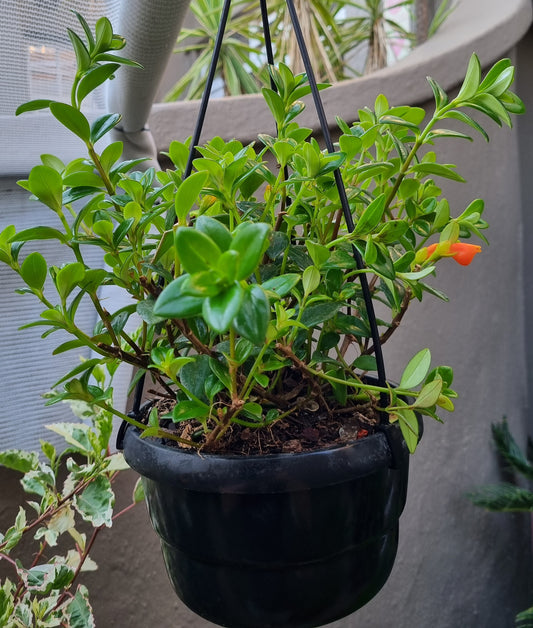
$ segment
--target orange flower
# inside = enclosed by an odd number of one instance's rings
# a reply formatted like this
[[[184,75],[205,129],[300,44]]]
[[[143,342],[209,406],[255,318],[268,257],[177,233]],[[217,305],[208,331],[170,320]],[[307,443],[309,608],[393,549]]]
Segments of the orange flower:
[[[481,246],[460,242],[450,243],[448,248],[441,252],[441,256],[453,257],[456,262],[464,266],[466,266],[470,264],[477,253],[481,252]],[[427,255],[425,259],[428,259],[435,251],[439,244],[442,245],[446,243],[434,243],[425,248]]]

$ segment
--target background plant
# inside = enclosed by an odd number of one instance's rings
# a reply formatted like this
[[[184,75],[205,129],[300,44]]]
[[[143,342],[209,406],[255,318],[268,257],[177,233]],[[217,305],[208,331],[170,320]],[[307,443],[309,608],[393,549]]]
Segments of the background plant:
[[[0,465],[22,473],[21,484],[29,499],[25,507],[21,505],[12,526],[0,533],[0,560],[11,567],[12,574],[0,583],[0,625],[9,628],[47,627],[92,628],[95,624],[86,586],[78,582],[81,572],[94,570],[98,567],[89,555],[99,534],[103,529],[111,527],[115,519],[128,511],[134,504],[143,499],[142,485],[138,484],[134,492],[132,504],[119,512],[114,512],[115,497],[112,484],[120,471],[128,468],[121,453],[110,454],[109,441],[112,430],[112,414],[100,410],[97,415],[78,404],[77,410],[84,418],[84,423],[61,423],[47,427],[65,438],[66,448],[60,452],[49,442],[41,441],[41,453],[18,450],[0,451]],[[29,539],[33,547],[31,563],[26,562],[29,551]]]
[[[498,484],[482,486],[469,496],[474,504],[493,512],[533,512],[533,493],[530,489],[521,487],[510,481]],[[492,436],[498,452],[510,471],[517,474],[529,483],[533,480],[533,461],[529,455],[524,454],[509,431],[507,420],[501,423],[492,425]],[[533,607],[519,613],[516,618],[516,628],[530,628],[533,624]]]
[[[435,98],[435,109],[425,124],[426,111],[417,107],[391,107],[384,96],[378,96],[373,108],[361,109],[354,124],[338,119],[341,133],[336,151],[328,154],[296,119],[305,106],[301,99],[311,91],[304,75],[294,75],[285,64],[270,69],[275,88],[263,88],[263,94],[277,125],[277,136],[260,135],[255,146],[217,137],[199,149],[188,175],[189,142],[171,142],[169,156],[175,167],[159,174],[131,172],[136,162],[120,163],[121,142],[112,143],[99,152],[94,144],[121,119],[118,114],[108,114],[89,124],[81,109],[83,98],[116,70],[115,56],[101,50],[122,41],[106,22],[99,22],[94,37],[80,16],[87,42],[71,34],[79,62],[70,104],[36,100],[19,107],[18,114],[44,107],[84,142],[89,155],[66,165],[48,154],[21,184],[60,218],[61,228],[40,225],[17,233],[11,225],[0,234],[0,259],[19,275],[26,291],[44,306],[39,320],[28,325],[44,327],[46,335],[65,330],[72,339],[60,342],[54,353],[89,347],[95,354],[57,381],[57,395],[50,401],[79,400],[109,411],[150,435],[185,440],[188,446],[217,448],[230,427],[262,428],[304,410],[335,418],[363,405],[385,412],[399,424],[411,452],[419,441],[416,411],[435,418],[440,409],[453,410],[453,369],[444,365],[431,369],[430,349],[414,348],[396,389],[363,381],[363,375],[376,371],[375,349],[358,276],[367,274],[371,296],[385,307],[377,325],[382,344],[397,330],[410,303],[427,295],[447,298],[428,282],[446,256],[466,266],[481,247],[462,241],[476,235],[484,240],[483,201],[478,199],[454,213],[434,179],[464,180],[453,165],[440,163],[432,147],[442,136],[468,142],[470,137],[445,125],[452,118],[488,137],[482,126],[463,110],[475,109],[499,124],[511,125],[510,114],[523,111],[522,103],[510,90],[515,71],[509,60],[498,61],[482,79],[479,60],[473,54],[460,93],[451,100],[434,79],[429,79]],[[151,412],[147,426],[113,407],[110,380],[121,361],[137,367],[137,377],[147,373],[176,405],[169,416]],[[50,266],[38,251],[27,253],[27,242],[55,238],[77,260],[59,267]],[[130,294],[131,304],[115,312],[108,312],[98,290],[109,283]],[[94,330],[81,329],[75,316],[81,299],[91,299],[99,320]],[[341,175],[355,229],[349,234],[334,177]],[[103,250],[107,269],[91,268],[83,252],[94,245]],[[177,424],[193,417],[199,428],[186,438],[167,426],[168,419]],[[143,321],[135,332],[126,332],[126,322],[135,313]],[[366,264],[360,270],[352,255],[355,247]],[[275,159],[274,168],[267,167],[267,154]]]
[[[368,73],[386,66],[395,42],[401,40],[410,47],[417,41],[417,33],[392,17],[394,9],[403,8],[413,12],[415,0],[401,0],[389,6],[382,0],[365,0],[358,2],[343,0],[332,2],[321,0],[296,0],[295,5],[316,75],[319,81],[337,82],[358,74],[350,64],[353,54],[367,47],[364,72]],[[242,0],[233,3],[218,63],[217,75],[223,86],[224,95],[258,92],[268,79],[265,60],[263,31],[259,3]],[[192,53],[197,55],[189,69],[167,93],[164,100],[171,101],[183,97],[190,99],[199,98],[203,92],[223,5],[223,0],[192,0],[190,7],[197,24],[192,28],[182,28],[177,42],[176,53]],[[268,5],[274,58],[287,64],[296,74],[304,70],[284,0],[275,0]],[[442,0],[428,24],[425,36],[432,36],[452,10],[452,0]],[[354,16],[354,9],[360,13]],[[416,23],[413,16],[410,23]]]

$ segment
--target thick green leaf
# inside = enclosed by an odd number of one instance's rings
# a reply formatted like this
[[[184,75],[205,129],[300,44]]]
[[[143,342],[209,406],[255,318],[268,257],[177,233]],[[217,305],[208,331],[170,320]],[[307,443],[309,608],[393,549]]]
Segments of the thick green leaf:
[[[32,168],[28,178],[28,188],[41,202],[56,212],[60,211],[62,207],[63,181],[61,175],[53,168],[43,165],[39,165]]]
[[[301,323],[307,327],[313,327],[333,317],[339,310],[342,306],[342,303],[334,302],[326,302],[311,305],[304,310],[301,317]]]
[[[296,273],[287,273],[289,274],[280,275],[272,278],[266,281],[262,284],[263,289],[275,292],[280,297],[286,296],[299,281],[301,276]]]
[[[82,282],[85,275],[85,266],[80,262],[73,262],[60,269],[55,278],[56,287],[62,300],[65,300],[75,287],[79,285]]]
[[[31,252],[24,261],[21,267],[21,275],[26,284],[32,288],[40,291],[43,287],[47,274],[47,263],[43,256],[38,252]]]
[[[423,349],[416,354],[408,363],[402,375],[399,386],[404,389],[410,389],[419,385],[424,379],[428,373],[431,361],[431,355],[429,349]]]
[[[197,218],[195,224],[195,228],[199,231],[205,234],[211,238],[223,252],[229,248],[232,242],[232,237],[230,232],[227,227],[218,220],[208,216],[202,215]]]
[[[53,100],[45,99],[37,99],[25,103],[19,106],[16,110],[15,115],[19,115],[26,112],[39,110],[49,108],[50,104],[54,102]]]
[[[256,345],[260,345],[264,343],[268,326],[270,311],[269,301],[264,292],[259,286],[253,284],[245,290],[240,309],[238,311],[233,324],[234,328],[240,335]]]
[[[436,175],[459,182],[465,182],[465,179],[454,170],[454,169],[447,165],[427,162],[424,162],[411,166],[410,170],[418,174],[427,175]]]
[[[237,315],[242,303],[244,292],[242,287],[239,283],[235,283],[227,289],[214,296],[209,297],[204,300],[202,311],[203,316],[206,322],[211,328],[217,332],[222,333],[227,331]]]
[[[319,270],[314,266],[308,266],[304,271],[302,277],[302,283],[304,290],[305,295],[308,295],[314,291],[320,285],[321,277]]]
[[[268,237],[270,233],[270,225],[263,223],[242,222],[233,232],[233,240],[230,249],[239,252],[239,262],[237,275],[237,279],[239,280],[248,278],[256,269],[263,255],[268,247]]]
[[[67,242],[64,234],[58,230],[47,226],[38,226],[21,231],[15,234],[11,239],[12,242],[25,242],[35,240],[57,239],[63,243]]]
[[[282,100],[278,93],[273,90],[269,88],[263,88],[262,91],[263,96],[278,126],[280,126],[283,124],[285,117],[285,108]]]
[[[92,144],[94,144],[118,124],[121,119],[121,115],[117,113],[112,114],[108,114],[98,117],[91,125],[90,135]],[[117,146],[114,150],[119,153],[112,163],[114,163],[122,151],[122,144],[120,144],[120,152]],[[109,168],[109,164],[105,164],[108,165],[107,172]],[[105,148],[109,150],[109,146]]]
[[[184,269],[190,273],[195,273],[208,270],[215,267],[221,254],[221,250],[209,236],[191,227],[179,227],[176,232],[175,237],[175,245],[181,263]]]
[[[177,405],[173,408],[172,417],[173,422],[177,423],[181,421],[192,419],[200,419],[208,417],[210,412],[210,408],[207,404],[191,400],[183,400],[176,404]]]
[[[183,275],[170,283],[162,292],[159,296],[153,308],[153,312],[156,316],[166,318],[187,318],[195,316],[201,313],[204,299],[200,297],[183,295],[183,285],[188,279],[189,275]]]
[[[361,236],[362,235],[366,235],[372,232],[382,219],[385,208],[386,194],[381,194],[369,204],[355,225],[354,234]]]
[[[475,95],[480,85],[481,77],[481,66],[477,56],[474,52],[470,59],[465,77],[457,98],[457,100],[468,100]]]
[[[99,65],[94,67],[84,74],[78,85],[77,92],[76,91],[77,100],[80,105],[87,95],[93,91],[111,77],[112,77],[118,68],[120,67],[118,63],[107,63],[109,64]]]
[[[55,102],[50,103],[50,110],[56,119],[63,125],[85,142],[90,142],[90,125],[83,113],[74,107],[65,103]]]
[[[180,224],[186,224],[187,215],[197,200],[200,193],[207,179],[208,173],[204,171],[200,172],[197,172],[191,175],[184,180],[179,187],[176,193],[175,200],[175,212]]]
[[[441,393],[443,383],[441,379],[437,378],[425,384],[417,397],[413,405],[418,408],[429,408],[437,403],[438,400]]]
[[[401,431],[410,453],[414,453],[418,444],[419,428],[417,417],[414,411],[406,407],[403,407],[396,410],[396,414],[400,425]]]
[[[91,59],[90,54],[81,38],[71,29],[67,27],[67,32],[76,55],[77,67],[78,72],[83,73],[90,67],[91,63]]]

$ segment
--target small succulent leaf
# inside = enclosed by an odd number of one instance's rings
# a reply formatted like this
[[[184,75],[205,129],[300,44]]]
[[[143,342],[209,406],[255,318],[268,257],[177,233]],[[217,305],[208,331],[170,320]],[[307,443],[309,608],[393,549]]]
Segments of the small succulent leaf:
[[[65,103],[55,102],[50,103],[50,111],[58,121],[85,142],[89,142],[91,134],[89,122],[83,113],[74,107]]]
[[[103,137],[121,121],[121,114],[115,113],[113,114],[107,114],[99,117],[91,124],[90,133],[91,142],[94,144]],[[122,147],[120,143],[113,143],[119,145],[110,150],[119,152],[119,156],[122,151]],[[110,164],[106,163],[107,169],[108,172]],[[102,160],[104,153],[102,153],[101,160]],[[114,163],[115,159],[112,163]]]
[[[116,70],[120,67],[118,63],[107,63],[107,64],[95,66],[85,73],[78,85],[76,93],[77,100],[80,105],[85,98],[89,94],[115,74]]]
[[[49,108],[50,104],[54,102],[53,100],[45,99],[37,99],[24,103],[17,108],[15,114],[17,116],[21,114],[26,112],[40,110]]]
[[[65,300],[75,287],[79,285],[82,282],[85,275],[85,266],[80,262],[75,262],[68,264],[60,269],[55,278],[56,287],[62,300]]]
[[[263,255],[268,247],[268,239],[270,232],[270,225],[263,223],[242,222],[233,232],[233,240],[231,244],[230,249],[238,252],[240,257],[237,276],[237,280],[247,279],[256,269]]]
[[[470,58],[466,73],[465,78],[456,99],[465,101],[470,99],[477,93],[481,80],[481,64],[475,52]]]
[[[429,408],[437,403],[442,389],[443,383],[441,379],[437,378],[425,384],[416,398],[413,406],[419,408]]]
[[[303,312],[300,320],[302,324],[309,328],[313,327],[334,317],[336,313],[340,310],[343,304],[336,302],[326,302],[324,303],[319,303],[308,306]]]
[[[214,330],[219,333],[223,333],[227,331],[234,320],[241,306],[244,292],[242,287],[239,283],[235,283],[227,289],[214,296],[209,297],[204,300],[202,308],[202,314],[207,324]]]
[[[189,273],[195,273],[208,270],[215,267],[221,254],[221,250],[209,236],[191,227],[179,227],[176,232],[175,237],[175,245],[181,263],[184,269]]]
[[[236,315],[233,325],[235,329],[240,335],[256,345],[262,345],[265,341],[270,314],[270,307],[269,302],[262,288],[254,284],[247,287],[244,294],[241,305]]]
[[[310,240],[305,241],[306,246],[313,263],[317,268],[321,268],[328,260],[330,256],[330,250],[325,246],[319,244]]]
[[[82,73],[86,71],[90,67],[91,63],[91,59],[90,54],[81,38],[71,29],[67,27],[67,32],[74,50],[76,58],[78,72]]]
[[[48,166],[39,165],[32,168],[28,178],[28,188],[41,202],[56,212],[61,211],[62,205],[63,183],[62,177],[55,169]]]
[[[302,277],[302,282],[304,290],[305,295],[308,295],[314,291],[320,285],[321,277],[319,270],[314,266],[308,266],[304,271]]]
[[[301,276],[296,273],[289,273],[274,277],[266,281],[262,285],[263,289],[275,292],[280,297],[286,296],[296,285],[300,280]]]
[[[153,308],[153,312],[156,316],[164,318],[189,318],[197,315],[201,313],[204,299],[200,297],[185,295],[183,292],[183,285],[188,279],[190,275],[183,275],[169,283],[159,296],[156,301]]]
[[[263,88],[262,93],[266,103],[270,110],[278,126],[280,126],[283,124],[285,117],[285,107],[282,99],[277,92],[269,88]]]
[[[177,403],[172,412],[172,419],[174,423],[191,419],[201,419],[209,416],[210,408],[207,404],[194,400],[184,400]]]
[[[31,288],[39,291],[42,290],[47,274],[47,263],[43,256],[38,252],[31,252],[26,258],[21,266],[21,275],[26,284]]]
[[[197,200],[200,193],[207,179],[208,173],[204,171],[200,171],[193,174],[186,178],[181,184],[176,192],[175,201],[175,212],[180,224],[185,225],[188,214]]]
[[[211,238],[223,252],[227,251],[232,242],[232,236],[228,228],[221,222],[209,216],[202,215],[197,218],[195,224],[195,228],[199,231],[205,234]]]
[[[418,419],[415,412],[406,406],[408,406],[402,400],[398,400],[399,407],[395,410],[395,415],[397,416],[401,431],[410,453],[414,453],[418,444],[419,438],[419,426]]]
[[[422,349],[410,360],[403,372],[400,382],[399,387],[405,389],[411,389],[419,385],[425,378],[429,369],[431,361],[431,355],[429,349]]]
[[[369,204],[355,224],[354,234],[360,236],[369,234],[380,222],[383,216],[385,210],[386,194],[381,194]]]
[[[434,175],[460,182],[465,182],[465,179],[449,166],[442,164],[424,162],[411,166],[410,171],[418,174],[427,175]]]

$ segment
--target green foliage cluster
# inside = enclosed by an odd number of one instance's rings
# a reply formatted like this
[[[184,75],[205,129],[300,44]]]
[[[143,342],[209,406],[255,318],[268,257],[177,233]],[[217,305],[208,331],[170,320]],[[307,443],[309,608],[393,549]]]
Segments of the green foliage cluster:
[[[470,495],[472,502],[476,505],[494,512],[533,512],[533,493],[530,489],[521,487],[511,482],[503,482],[499,484],[482,486]],[[505,419],[501,424],[492,424],[492,434],[494,442],[501,457],[510,470],[523,478],[529,483],[533,480],[533,460],[522,452],[509,430],[508,424]],[[533,624],[533,607],[519,613],[516,617],[516,628],[531,628]]]
[[[101,410],[95,415],[91,409],[86,409],[86,419],[91,416],[91,423],[65,423],[50,425],[49,429],[61,435],[66,440],[66,449],[60,452],[49,442],[41,441],[41,453],[18,450],[0,451],[0,465],[21,473],[21,485],[30,498],[25,507],[21,505],[12,526],[0,533],[0,560],[10,565],[13,575],[0,582],[0,625],[9,628],[49,628],[61,626],[67,628],[94,628],[95,624],[86,586],[77,582],[81,572],[96,570],[97,566],[89,555],[98,534],[103,529],[111,527],[115,518],[129,509],[114,513],[115,497],[112,484],[119,471],[128,468],[121,453],[110,454],[109,441],[112,430],[112,414]],[[137,484],[131,505],[143,499],[142,486]],[[28,539],[32,541],[32,556],[29,560]]]
[[[432,369],[429,349],[420,349],[406,366],[398,387],[379,387],[363,379],[377,369],[369,321],[358,276],[366,273],[372,298],[382,305],[378,322],[382,344],[396,331],[410,303],[427,295],[447,298],[428,282],[445,256],[467,265],[480,247],[459,241],[475,235],[484,240],[483,201],[478,199],[455,213],[437,185],[440,178],[463,182],[454,165],[441,163],[432,147],[443,137],[471,142],[471,136],[445,126],[452,119],[488,138],[485,129],[464,110],[474,109],[500,124],[512,125],[510,115],[524,110],[521,101],[510,90],[515,71],[509,60],[498,61],[482,79],[479,60],[473,54],[459,95],[450,100],[435,80],[429,78],[436,106],[426,123],[423,108],[391,105],[382,94],[371,107],[353,113],[359,117],[353,125],[339,119],[340,138],[334,152],[328,154],[297,120],[310,89],[305,74],[295,75],[283,64],[270,70],[275,88],[263,88],[263,95],[277,125],[277,136],[262,135],[251,146],[217,137],[198,149],[191,175],[185,176],[190,149],[189,142],[171,142],[168,155],[175,167],[159,173],[134,171],[137,162],[121,162],[122,143],[114,142],[98,152],[94,144],[120,120],[117,114],[108,114],[89,124],[80,107],[85,96],[126,61],[112,54],[123,43],[103,18],[93,35],[79,15],[87,41],[71,34],[79,63],[70,104],[36,100],[20,107],[18,113],[45,107],[85,144],[88,155],[66,164],[47,154],[20,184],[51,210],[51,223],[18,232],[10,225],[0,235],[0,261],[10,266],[24,282],[20,291],[34,296],[43,304],[40,319],[27,325],[43,327],[46,336],[62,330],[72,338],[57,345],[56,354],[89,346],[95,356],[64,375],[53,401],[77,399],[112,412],[143,430],[145,435],[181,439],[162,425],[160,417],[152,411],[148,427],[112,408],[112,389],[100,366],[112,376],[121,361],[136,366],[138,377],[147,373],[177,405],[168,417],[177,423],[194,416],[202,426],[187,445],[214,449],[230,426],[260,428],[303,410],[334,416],[342,408],[370,404],[398,422],[411,452],[417,447],[418,427],[415,411],[437,419],[439,409],[453,410],[452,368],[441,366]],[[49,265],[41,253],[28,251],[29,243],[53,238],[76,258],[60,267]],[[98,293],[107,284],[129,293],[132,303],[116,312],[108,312]],[[90,299],[100,320],[93,330],[79,328],[76,311],[82,299]],[[355,229],[347,232],[335,177],[341,175]],[[107,268],[91,268],[83,252],[95,245],[104,251]],[[126,331],[126,323],[135,313],[142,321],[135,332]],[[366,265],[359,270],[353,256],[356,248]],[[58,217],[62,228],[51,226]],[[384,393],[388,403],[380,408]]]

